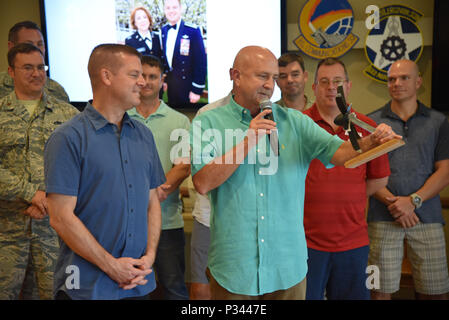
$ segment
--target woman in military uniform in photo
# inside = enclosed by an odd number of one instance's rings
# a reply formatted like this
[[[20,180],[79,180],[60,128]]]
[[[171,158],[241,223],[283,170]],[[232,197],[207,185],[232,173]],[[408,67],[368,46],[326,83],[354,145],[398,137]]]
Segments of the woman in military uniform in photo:
[[[162,58],[161,42],[160,33],[151,30],[153,23],[151,16],[148,10],[143,7],[136,7],[131,14],[131,25],[134,30],[137,30],[133,34],[125,39],[125,44],[133,47],[143,55],[153,55]]]

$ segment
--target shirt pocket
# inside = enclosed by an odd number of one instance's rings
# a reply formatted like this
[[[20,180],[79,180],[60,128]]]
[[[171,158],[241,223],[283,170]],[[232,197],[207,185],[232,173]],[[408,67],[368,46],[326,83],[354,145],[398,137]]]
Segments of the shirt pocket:
[[[43,139],[44,145],[48,139],[58,126],[62,124],[64,122],[57,120],[53,120],[55,121],[50,121],[44,124],[42,130]]]
[[[24,124],[23,121],[11,119],[1,119],[2,115],[0,113],[0,151],[1,163],[7,163],[11,161],[16,161],[25,148],[27,137],[26,132],[27,128]]]

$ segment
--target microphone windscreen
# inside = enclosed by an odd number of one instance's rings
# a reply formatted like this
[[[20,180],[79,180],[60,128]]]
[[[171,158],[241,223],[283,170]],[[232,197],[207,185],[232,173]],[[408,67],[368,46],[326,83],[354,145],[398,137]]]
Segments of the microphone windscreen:
[[[272,106],[272,102],[270,100],[266,99],[267,100],[264,100],[260,102],[260,106],[261,110],[265,110],[266,108],[270,108],[271,110]]]

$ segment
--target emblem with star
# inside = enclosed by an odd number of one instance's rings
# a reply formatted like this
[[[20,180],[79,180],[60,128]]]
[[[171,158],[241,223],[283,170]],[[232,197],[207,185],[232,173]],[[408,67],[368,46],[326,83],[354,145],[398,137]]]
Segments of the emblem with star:
[[[416,61],[419,57],[423,48],[423,41],[421,32],[415,24],[406,18],[398,16],[389,16],[388,18],[381,20],[379,29],[372,29],[367,37],[366,44],[367,55],[372,64],[379,69],[388,70],[389,66],[395,61],[401,59],[407,59]]]

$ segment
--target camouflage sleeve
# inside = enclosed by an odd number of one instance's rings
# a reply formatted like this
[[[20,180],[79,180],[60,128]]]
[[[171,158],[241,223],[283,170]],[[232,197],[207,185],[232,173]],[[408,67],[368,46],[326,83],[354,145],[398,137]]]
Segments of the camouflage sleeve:
[[[0,72],[0,98],[6,97],[9,94],[14,90],[14,86],[12,78],[11,78],[7,72]]]
[[[30,203],[36,192],[39,188],[39,185],[31,183],[24,179],[14,174],[9,170],[4,168],[2,164],[0,164],[0,200],[13,201],[20,199],[22,199]]]

